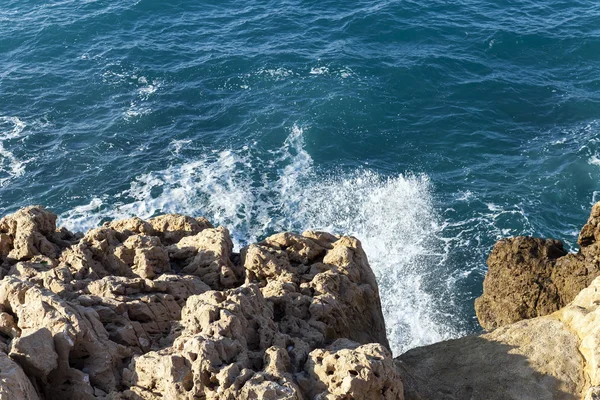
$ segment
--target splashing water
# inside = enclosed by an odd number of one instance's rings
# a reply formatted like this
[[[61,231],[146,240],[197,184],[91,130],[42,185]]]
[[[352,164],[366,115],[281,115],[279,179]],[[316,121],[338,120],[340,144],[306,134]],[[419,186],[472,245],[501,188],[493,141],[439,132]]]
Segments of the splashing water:
[[[435,296],[424,289],[423,282],[444,256],[442,241],[436,237],[443,229],[432,203],[431,185],[427,176],[382,176],[372,171],[360,169],[345,173],[321,174],[314,169],[312,159],[304,148],[303,130],[295,125],[272,161],[264,162],[249,149],[221,151],[157,172],[139,176],[127,190],[117,195],[121,202],[109,207],[107,199],[96,198],[87,205],[76,208],[61,215],[62,223],[69,228],[82,230],[98,225],[103,219],[122,218],[135,215],[145,218],[161,213],[175,212],[207,217],[215,223],[230,228],[237,248],[277,231],[317,229],[357,236],[361,240],[378,280],[390,343],[395,355],[416,346],[430,343],[461,335],[444,320],[445,316],[437,311],[436,299],[443,299],[443,295]],[[272,175],[276,173],[280,175],[274,182]]]
[[[0,186],[3,186],[13,178],[23,175],[25,168],[26,161],[18,159],[10,149],[4,144],[6,142],[20,137],[26,126],[24,122],[17,117],[0,117]]]

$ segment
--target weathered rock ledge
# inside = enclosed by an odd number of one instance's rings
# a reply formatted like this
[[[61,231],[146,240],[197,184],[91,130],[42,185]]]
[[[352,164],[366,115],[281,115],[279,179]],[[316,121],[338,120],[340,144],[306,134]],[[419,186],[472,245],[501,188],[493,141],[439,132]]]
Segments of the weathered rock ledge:
[[[29,207],[0,219],[0,399],[97,399],[130,400],[171,399],[520,399],[600,399],[600,276],[600,217],[600,202],[579,236],[580,253],[567,255],[559,241],[520,237],[500,241],[489,256],[483,296],[475,302],[479,322],[491,332],[414,349],[393,360],[388,347],[376,280],[358,239],[314,231],[276,234],[235,254],[226,228],[213,226],[205,219],[168,214],[147,220],[136,218],[110,222],[81,235],[56,227],[56,216],[42,207]]]
[[[560,241],[527,237],[519,237],[502,240],[495,245],[488,259],[488,272],[484,281],[483,295],[474,302],[479,323],[490,332],[479,336],[472,336],[411,350],[395,359],[404,383],[406,399],[487,399],[491,400],[600,399],[600,202],[593,207],[590,218],[579,235],[580,252],[567,255]]]
[[[166,214],[146,221],[136,218],[110,222],[81,236],[56,227],[56,216],[42,207],[29,207],[0,219],[0,399],[290,399],[403,398],[403,387],[389,350],[376,281],[357,238],[339,237],[322,232],[282,233],[247,247],[236,255],[227,228],[212,226],[206,219]]]

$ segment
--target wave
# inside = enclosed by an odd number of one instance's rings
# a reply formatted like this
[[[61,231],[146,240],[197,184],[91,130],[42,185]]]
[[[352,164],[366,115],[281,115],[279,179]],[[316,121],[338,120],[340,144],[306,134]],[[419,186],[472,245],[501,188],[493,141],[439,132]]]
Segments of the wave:
[[[74,208],[60,216],[62,224],[73,230],[83,230],[96,226],[104,220],[136,215],[145,218],[162,213],[173,212],[205,216],[215,223],[230,228],[237,249],[276,231],[318,229],[354,235],[361,240],[379,282],[384,314],[393,351],[398,354],[411,348],[458,336],[462,333],[446,324],[436,304],[442,298],[428,292],[424,287],[425,272],[432,268],[444,258],[443,242],[437,237],[444,225],[436,213],[432,200],[432,185],[426,175],[407,175],[385,176],[369,170],[359,169],[349,172],[321,173],[314,168],[312,159],[305,149],[303,128],[294,126],[282,146],[265,160],[251,147],[234,150],[211,152],[197,159],[156,172],[141,175],[131,183],[130,188],[112,197],[96,198],[86,205]],[[173,144],[177,149],[189,143],[177,142]]]
[[[25,166],[28,161],[17,158],[6,143],[21,137],[26,125],[23,121],[18,118],[13,116],[9,117],[4,116],[0,116],[0,187],[4,186],[10,182],[13,178],[23,175],[25,171]]]

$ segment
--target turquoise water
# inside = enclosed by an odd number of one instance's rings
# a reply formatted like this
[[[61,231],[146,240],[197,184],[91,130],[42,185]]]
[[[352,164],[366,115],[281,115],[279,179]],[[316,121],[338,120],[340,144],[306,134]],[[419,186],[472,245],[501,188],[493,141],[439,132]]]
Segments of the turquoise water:
[[[487,253],[498,238],[521,234],[547,236],[564,240],[576,250],[576,235],[600,189],[600,3],[590,0],[537,2],[526,0],[488,2],[480,0],[446,1],[256,1],[76,0],[48,1],[4,0],[0,9],[0,211],[4,214],[28,204],[41,203],[58,213],[62,224],[79,231],[114,217],[178,212],[204,216],[231,229],[238,247],[275,231],[317,228],[354,234],[362,240],[379,281],[391,343],[396,353],[420,345],[479,331],[472,302],[480,294]]]

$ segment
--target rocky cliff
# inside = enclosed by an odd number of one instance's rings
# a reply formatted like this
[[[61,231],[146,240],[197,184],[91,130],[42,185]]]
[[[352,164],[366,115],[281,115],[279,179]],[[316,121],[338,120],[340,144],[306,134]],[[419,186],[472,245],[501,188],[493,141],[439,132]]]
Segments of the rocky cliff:
[[[388,348],[377,285],[359,241],[351,237],[340,237],[321,232],[281,233],[247,247],[236,255],[227,229],[213,226],[205,219],[168,214],[145,221],[137,218],[111,222],[80,236],[56,227],[56,216],[42,207],[28,207],[0,220],[0,261],[2,265],[0,285],[0,399],[313,399],[371,398],[402,399],[403,388]]]
[[[520,237],[500,241],[489,256],[483,295],[476,302],[477,316],[487,333],[414,349],[393,360],[388,347],[376,280],[359,241],[353,237],[337,236],[322,232],[279,233],[234,253],[229,233],[224,227],[213,227],[207,219],[168,214],[147,220],[136,218],[110,222],[81,235],[56,227],[56,216],[42,207],[29,207],[0,219],[0,399],[111,399],[115,400],[186,399],[525,399],[600,399],[600,276],[600,214],[598,203],[579,236],[580,253],[568,255],[559,241]]]
[[[561,242],[550,239],[519,237],[502,240],[495,245],[487,261],[488,267],[483,293],[474,303],[479,323],[490,332],[479,336],[472,336],[411,350],[396,359],[396,364],[404,382],[406,399],[487,399],[491,400],[600,399],[600,272],[600,202],[593,207],[589,220],[578,237],[580,252],[567,254]]]

